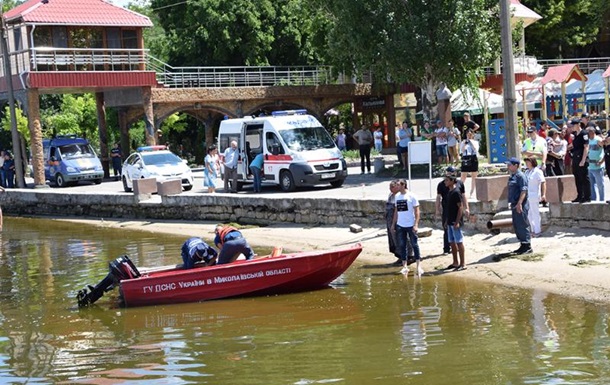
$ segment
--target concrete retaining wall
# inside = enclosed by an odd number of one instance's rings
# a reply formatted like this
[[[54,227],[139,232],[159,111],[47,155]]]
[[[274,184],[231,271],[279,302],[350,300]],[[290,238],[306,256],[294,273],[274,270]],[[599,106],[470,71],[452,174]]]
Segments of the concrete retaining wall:
[[[16,216],[80,216],[104,218],[149,219],[232,222],[245,224],[294,223],[306,225],[342,225],[357,224],[364,227],[385,226],[384,212],[386,203],[382,200],[372,200],[317,198],[313,199],[301,198],[288,199],[269,197],[254,197],[242,195],[181,195],[155,196],[148,200],[140,201],[132,194],[94,194],[28,190],[6,190],[0,197],[0,203],[5,214]],[[565,227],[575,226],[610,230],[610,205],[605,203],[574,204],[570,203],[550,204],[550,224]],[[471,217],[465,228],[487,231],[486,223],[507,206],[494,202],[470,202]],[[432,200],[420,201],[422,226],[434,226],[439,224],[439,219],[434,217],[436,203]]]
[[[379,200],[338,199],[327,198],[309,199],[304,198],[286,199],[270,197],[253,197],[241,195],[182,195],[154,196],[150,200],[141,201],[132,194],[96,194],[55,192],[51,190],[41,191],[7,190],[0,198],[4,212],[10,215],[81,216],[105,218],[187,220],[201,220],[225,222],[236,222],[244,224],[293,223],[308,225],[348,225],[354,223],[362,226],[385,225],[384,213],[385,209],[385,201]],[[487,222],[498,209],[492,202],[471,203],[471,211],[475,214],[472,222],[467,226],[485,229]],[[430,226],[436,223],[434,201],[421,201],[422,225]]]

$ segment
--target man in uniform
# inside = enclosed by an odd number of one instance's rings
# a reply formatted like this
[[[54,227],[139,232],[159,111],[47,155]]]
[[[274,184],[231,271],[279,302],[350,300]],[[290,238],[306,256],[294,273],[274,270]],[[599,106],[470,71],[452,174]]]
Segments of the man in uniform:
[[[206,265],[215,265],[217,254],[216,250],[203,241],[201,238],[195,237],[191,237],[184,242],[181,249],[181,254],[183,261],[183,269],[189,269],[193,268],[195,263],[202,262]]]
[[[574,203],[585,203],[591,201],[591,189],[588,171],[588,162],[589,142],[587,134],[582,128],[579,119],[572,119],[571,122],[572,133],[574,137],[573,142],[567,147],[570,152],[572,161],[572,171],[574,176],[577,193],[577,198],[572,201]]]
[[[532,253],[530,227],[528,216],[529,206],[527,196],[528,186],[526,176],[520,169],[520,160],[512,156],[506,163],[508,167],[509,174],[508,185],[508,202],[511,209],[512,223],[514,231],[520,243],[520,247],[514,251],[517,254]]]

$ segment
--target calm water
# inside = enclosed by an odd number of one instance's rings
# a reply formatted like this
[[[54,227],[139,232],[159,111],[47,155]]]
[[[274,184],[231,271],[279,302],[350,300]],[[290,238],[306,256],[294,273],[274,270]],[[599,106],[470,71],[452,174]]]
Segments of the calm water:
[[[449,274],[417,280],[395,274],[395,268],[354,265],[329,289],[293,295],[227,300],[194,304],[122,309],[112,305],[117,292],[108,293],[93,308],[78,310],[74,297],[77,290],[89,283],[96,284],[107,272],[108,261],[127,253],[139,267],[177,263],[183,238],[102,229],[45,220],[8,218],[0,237],[0,383],[169,384],[456,384],[610,384],[610,341],[609,308],[535,291],[520,290],[468,282]]]

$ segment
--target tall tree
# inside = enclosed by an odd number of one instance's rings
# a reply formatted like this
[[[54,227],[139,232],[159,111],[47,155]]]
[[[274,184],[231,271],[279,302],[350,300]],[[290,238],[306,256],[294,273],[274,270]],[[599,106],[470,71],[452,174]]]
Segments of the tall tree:
[[[607,23],[607,18],[610,14],[610,1],[606,0],[528,0],[522,2],[543,17],[543,18],[526,29],[526,53],[536,56],[549,59],[565,57],[573,57],[579,54],[580,48],[595,42],[603,23]]]
[[[172,0],[151,0],[151,7],[158,16],[169,40],[171,64],[179,66],[264,65],[303,65],[314,60],[316,55],[309,41],[311,18],[302,15],[312,15],[307,0],[235,0],[231,1],[213,0],[196,0],[184,2],[176,2]]]
[[[452,89],[465,86],[472,88],[478,86],[482,68],[489,65],[499,54],[500,29],[497,14],[497,0],[328,0],[312,0],[327,12],[330,24],[327,42],[326,58],[344,73],[358,75],[369,71],[383,83],[389,79],[397,83],[408,82],[420,86],[430,106],[436,106],[436,91],[442,81]]]
[[[149,51],[152,56],[166,63],[168,63],[170,48],[168,39],[156,13],[153,11],[149,2],[144,0],[137,0],[133,2],[130,2],[127,8],[133,11],[149,17],[154,27],[143,29],[143,36],[145,43],[145,47],[151,51]]]

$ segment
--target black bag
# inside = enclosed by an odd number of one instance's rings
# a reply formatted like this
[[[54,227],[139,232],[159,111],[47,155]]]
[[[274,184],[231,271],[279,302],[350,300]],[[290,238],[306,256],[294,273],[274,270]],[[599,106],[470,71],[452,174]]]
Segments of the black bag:
[[[462,155],[461,162],[461,164],[463,169],[467,169],[472,167],[474,166],[476,161],[477,161],[477,156],[475,155]]]

